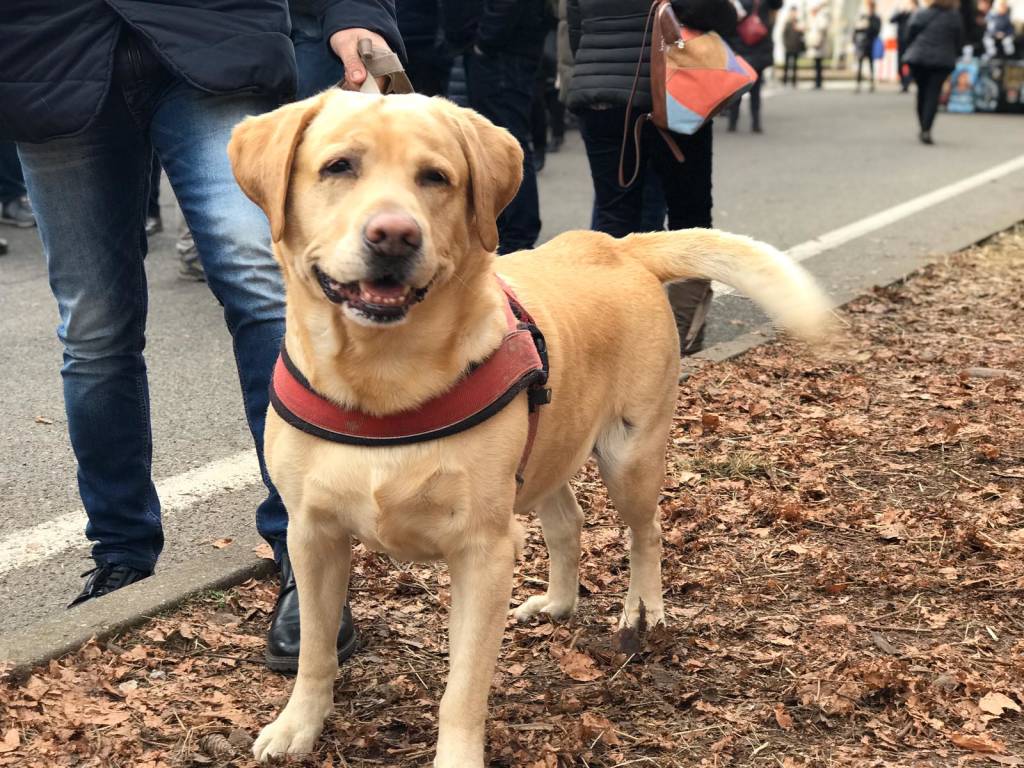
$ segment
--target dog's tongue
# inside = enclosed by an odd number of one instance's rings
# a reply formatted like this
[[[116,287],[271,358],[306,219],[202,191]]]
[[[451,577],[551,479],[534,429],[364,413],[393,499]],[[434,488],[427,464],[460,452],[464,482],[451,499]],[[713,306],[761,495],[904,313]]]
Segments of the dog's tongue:
[[[370,303],[395,303],[403,299],[409,291],[408,286],[394,281],[388,280],[371,282],[359,281],[360,297],[363,301]]]

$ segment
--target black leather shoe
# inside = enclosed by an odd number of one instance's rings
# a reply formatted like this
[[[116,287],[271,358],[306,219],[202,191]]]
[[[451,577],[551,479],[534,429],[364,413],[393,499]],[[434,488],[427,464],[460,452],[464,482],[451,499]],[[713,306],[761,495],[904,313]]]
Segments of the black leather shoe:
[[[146,578],[152,575],[152,571],[145,571],[121,564],[102,564],[81,575],[89,577],[82,591],[67,607],[72,608],[91,599],[107,594],[128,585]]]
[[[299,602],[296,585],[289,558],[286,553],[280,562],[281,584],[278,599],[267,636],[266,663],[271,670],[287,674],[297,673],[300,641]],[[349,606],[346,604],[343,609],[342,618],[337,640],[337,652],[339,664],[349,658],[358,647],[358,640]]]

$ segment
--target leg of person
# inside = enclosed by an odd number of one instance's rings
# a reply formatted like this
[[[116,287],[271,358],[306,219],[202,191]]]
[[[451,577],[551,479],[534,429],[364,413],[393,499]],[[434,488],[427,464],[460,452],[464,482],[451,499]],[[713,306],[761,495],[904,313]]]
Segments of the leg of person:
[[[565,130],[565,107],[560,98],[557,88],[550,84],[546,90],[546,103],[552,138],[549,148],[551,152],[558,152],[564,142]]]
[[[798,85],[798,62],[799,54],[795,53],[792,56],[792,85],[795,89]]]
[[[161,167],[155,153],[153,153],[149,180],[146,224],[145,230],[148,237],[162,231],[162,220],[159,197],[161,174]]]
[[[644,176],[642,194],[643,198],[639,231],[646,232],[661,231],[665,230],[666,216],[666,202],[659,175],[655,172],[648,170]],[[646,164],[650,165],[649,159]]]
[[[652,141],[652,162],[659,173],[667,202],[669,230],[712,227],[712,154],[713,126],[710,122],[692,136],[673,134],[686,158],[685,164],[677,164],[663,141],[659,144]],[[707,315],[713,297],[709,280],[688,280],[670,284],[667,289],[680,337],[681,353],[691,354],[702,349]]]
[[[875,61],[873,51],[868,57],[869,72],[870,80],[870,91],[873,92],[875,91]]]
[[[323,38],[323,30],[320,18],[314,15],[291,11],[292,28],[291,37],[295,50],[298,77],[297,98],[303,99],[335,85],[344,78],[344,70],[340,60],[329,50],[328,43]]]
[[[11,141],[0,141],[0,223],[21,228],[27,228],[35,225],[35,218],[26,193],[25,183],[16,145]]]
[[[757,133],[762,133],[761,112],[761,91],[763,83],[764,74],[764,70],[757,70],[757,80],[749,92],[752,123],[752,132]]]
[[[276,106],[272,99],[257,95],[216,95],[203,92],[178,81],[164,93],[153,114],[151,139],[179,202],[197,248],[210,288],[223,307],[226,321],[232,337],[247,420],[256,446],[260,466],[269,494],[257,511],[257,528],[279,556],[285,549],[287,518],[283,505],[266,472],[262,450],[264,421],[269,399],[268,383],[284,334],[284,296],[282,279],[270,247],[269,226],[262,211],[243,194],[235,182],[225,149],[235,124],[247,116],[262,113]]]
[[[815,89],[818,90],[822,89],[823,85],[823,58],[819,57],[815,57],[814,61],[815,71]]]
[[[924,124],[924,108],[926,100],[926,94],[928,78],[928,74],[927,69],[919,65],[911,65],[911,72],[916,85],[915,105],[922,140],[923,140]]]
[[[645,151],[641,150],[640,174],[633,184],[625,188],[619,185],[618,177],[623,128],[626,116],[624,107],[603,110],[583,109],[578,115],[580,129],[588,159],[594,190],[594,202],[591,228],[618,238],[640,230],[646,166]],[[636,161],[633,142],[628,141],[624,161],[626,177],[631,176]],[[632,122],[638,114],[634,112],[629,119],[632,133]]]
[[[152,148],[132,119],[118,90],[113,90],[95,124],[79,136],[19,146],[28,188],[35,205],[51,286],[61,315],[57,333],[64,347],[62,377],[70,441],[78,463],[78,486],[88,519],[86,535],[94,544],[92,552],[97,568],[74,604],[110,591],[152,573],[163,544],[159,502],[151,476],[152,444],[148,383],[143,353],[148,300],[144,261],[147,248],[144,225]]]
[[[728,117],[728,131],[732,132],[736,131],[740,114],[740,110],[742,99],[742,95],[741,97],[733,101],[729,108]]]
[[[927,77],[925,87],[925,98],[922,106],[921,127],[925,137],[926,143],[931,143],[931,130],[937,113],[943,85],[951,73],[953,68],[930,68]]]
[[[857,59],[857,67],[856,90],[858,93],[861,89],[862,82],[863,76],[863,70],[864,58],[865,58],[862,54],[858,54]]]
[[[531,113],[530,117],[532,144],[534,155],[534,167],[539,173],[545,165],[548,141],[547,136],[548,132],[547,115],[544,92],[545,84],[543,78],[539,76],[535,83],[535,88],[531,105]]]
[[[531,129],[530,118],[538,59],[500,53],[492,55],[468,54],[466,62],[467,86],[470,106],[499,126],[506,127],[519,142],[524,152],[524,173],[522,183],[515,197],[499,217],[499,255],[533,247],[541,229],[538,193],[531,142]]]

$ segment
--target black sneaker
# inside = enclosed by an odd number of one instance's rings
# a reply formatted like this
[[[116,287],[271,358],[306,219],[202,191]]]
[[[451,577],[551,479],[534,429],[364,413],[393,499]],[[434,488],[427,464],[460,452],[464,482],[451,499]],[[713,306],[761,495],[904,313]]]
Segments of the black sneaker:
[[[82,591],[67,607],[71,608],[89,600],[109,593],[128,585],[146,578],[152,575],[152,571],[145,571],[121,564],[102,564],[81,575],[89,577]]]
[[[35,216],[30,203],[28,197],[23,195],[23,196],[4,202],[0,208],[0,223],[20,228],[28,228],[36,226]]]

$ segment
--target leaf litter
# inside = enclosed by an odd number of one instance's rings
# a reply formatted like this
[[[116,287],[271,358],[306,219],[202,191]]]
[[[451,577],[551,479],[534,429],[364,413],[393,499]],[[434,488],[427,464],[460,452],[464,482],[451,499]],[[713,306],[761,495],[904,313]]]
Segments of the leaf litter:
[[[840,313],[848,332],[837,354],[824,360],[786,339],[725,363],[690,362],[695,371],[680,390],[662,506],[667,625],[632,634],[616,631],[626,587],[628,541],[592,465],[574,483],[586,515],[579,613],[567,623],[508,624],[490,699],[488,765],[530,768],[653,766],[901,766],[1024,765],[1024,284],[1024,229],[1018,228],[855,301]],[[203,595],[131,632],[83,648],[0,687],[0,766],[99,766],[108,767],[251,766],[251,739],[284,705],[292,683],[262,666],[263,638],[276,595],[272,579]],[[405,566],[356,547],[351,603],[366,646],[342,668],[335,686],[337,705],[314,754],[289,765],[421,767],[430,764],[447,664],[446,625],[451,590],[444,566]],[[529,519],[527,542],[516,572],[516,603],[545,588],[547,558],[537,524]]]

